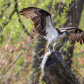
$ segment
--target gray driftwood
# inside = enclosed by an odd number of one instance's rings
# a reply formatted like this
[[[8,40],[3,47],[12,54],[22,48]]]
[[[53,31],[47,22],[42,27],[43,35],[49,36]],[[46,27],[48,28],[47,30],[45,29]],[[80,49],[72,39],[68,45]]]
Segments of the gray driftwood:
[[[67,65],[67,64],[64,60],[62,56],[59,52],[55,51],[53,52],[52,53],[49,57],[46,63],[44,71],[45,76],[44,76],[46,79],[46,80],[48,83],[49,84],[49,82],[48,82],[50,79],[51,83],[50,84],[52,83],[53,84],[80,84],[75,75]],[[47,79],[48,78],[48,81]]]

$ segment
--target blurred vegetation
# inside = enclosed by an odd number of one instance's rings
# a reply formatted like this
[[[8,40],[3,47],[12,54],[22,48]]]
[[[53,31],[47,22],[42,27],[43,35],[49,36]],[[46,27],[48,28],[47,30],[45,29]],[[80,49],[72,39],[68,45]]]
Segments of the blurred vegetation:
[[[51,0],[44,0],[46,1],[40,0],[0,0],[0,84],[7,83],[5,82],[10,82],[10,84],[24,84],[28,83],[29,84],[29,81],[30,75],[32,71],[30,71],[32,62],[32,58],[31,56],[33,49],[35,43],[37,42],[35,37],[34,37],[36,34],[32,32],[32,30],[34,27],[34,26],[31,20],[28,20],[26,19],[22,16],[18,16],[17,12],[13,12],[15,9],[15,4],[18,3],[18,13],[21,9],[32,6],[41,8],[48,11],[48,6],[51,2]],[[72,66],[83,76],[84,76],[84,45],[80,45],[79,43],[76,43],[74,49],[74,54],[73,59],[72,57],[73,62]],[[66,13],[69,8],[69,4],[74,0],[63,0],[63,4],[67,4],[66,5],[64,9],[62,14],[61,12],[61,15],[57,15],[57,11],[55,9],[55,5],[61,0],[53,0],[52,5],[53,10],[55,15],[54,14],[55,18],[54,21],[57,25],[56,24],[56,28],[58,28],[65,23],[67,19],[66,17]],[[83,10],[79,27],[80,28],[83,30],[84,30],[84,12]],[[22,23],[22,25],[19,21],[19,17],[21,19]],[[77,72],[76,74],[81,80],[81,77],[77,75],[79,74]],[[24,31],[23,25],[24,25],[25,29]],[[71,45],[67,45],[68,48]],[[27,32],[29,33],[30,35],[27,34]],[[27,31],[26,33],[25,30],[27,30]],[[33,39],[31,37],[32,35]],[[40,79],[39,81],[41,81]]]

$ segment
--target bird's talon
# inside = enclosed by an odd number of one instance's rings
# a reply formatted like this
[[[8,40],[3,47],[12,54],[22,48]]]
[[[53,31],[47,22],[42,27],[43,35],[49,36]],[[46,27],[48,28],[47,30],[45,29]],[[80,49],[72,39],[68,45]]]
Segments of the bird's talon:
[[[48,51],[51,51],[50,47],[49,49],[50,44],[47,48],[48,48]]]

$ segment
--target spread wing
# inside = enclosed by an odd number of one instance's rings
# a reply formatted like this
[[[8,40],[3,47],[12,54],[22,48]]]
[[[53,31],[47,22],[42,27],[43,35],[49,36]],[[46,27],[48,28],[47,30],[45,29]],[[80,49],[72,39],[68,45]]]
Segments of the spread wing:
[[[84,32],[80,32],[82,33],[75,33],[77,34],[71,33],[69,34],[68,37],[78,42],[80,42],[80,44],[84,43]]]
[[[46,26],[48,25],[47,21],[46,23],[48,15],[50,17],[51,17],[50,13],[49,13],[46,11],[39,8],[33,7],[27,7],[29,8],[25,8],[20,11],[20,14],[24,16],[25,18],[30,19],[33,21],[35,28],[33,31],[35,31],[41,35],[41,36],[45,36],[46,34]],[[51,22],[51,19],[49,19],[49,22]]]
[[[68,31],[69,32],[67,36],[75,41],[80,42],[80,44],[84,43],[84,32],[80,29],[76,27],[69,27],[67,28],[62,28],[58,29],[62,32],[63,31]]]

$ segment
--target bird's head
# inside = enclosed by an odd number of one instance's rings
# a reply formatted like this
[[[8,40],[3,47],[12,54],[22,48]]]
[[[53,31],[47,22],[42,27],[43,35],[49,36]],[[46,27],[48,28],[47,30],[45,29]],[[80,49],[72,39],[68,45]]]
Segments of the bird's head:
[[[65,34],[68,35],[69,35],[69,32],[68,31],[64,31]]]

